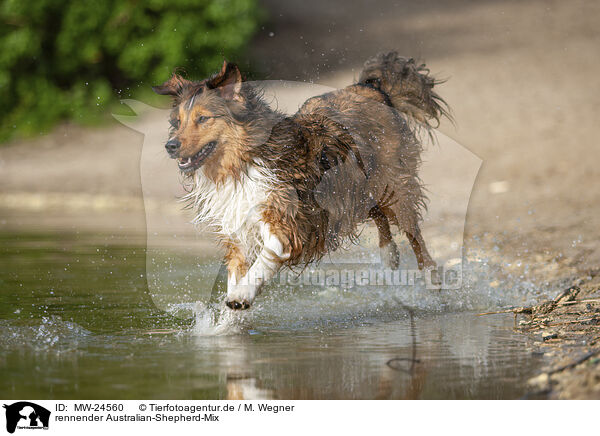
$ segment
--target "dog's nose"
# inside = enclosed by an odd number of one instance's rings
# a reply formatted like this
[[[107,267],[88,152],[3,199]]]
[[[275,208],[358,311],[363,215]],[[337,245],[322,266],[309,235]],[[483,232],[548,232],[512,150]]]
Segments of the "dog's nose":
[[[180,141],[175,138],[170,140],[166,143],[165,147],[167,151],[170,155],[174,155],[177,152],[181,145]]]

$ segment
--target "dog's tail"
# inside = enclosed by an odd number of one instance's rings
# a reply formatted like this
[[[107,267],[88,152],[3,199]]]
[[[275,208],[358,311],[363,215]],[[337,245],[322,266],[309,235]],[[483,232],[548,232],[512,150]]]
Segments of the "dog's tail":
[[[437,127],[443,115],[452,120],[448,106],[444,100],[433,90],[434,86],[442,82],[436,80],[429,75],[429,71],[424,64],[417,65],[414,60],[401,57],[395,52],[380,54],[366,61],[358,83],[373,87],[384,93],[389,99],[391,105],[414,121],[427,128]],[[435,121],[435,126],[431,123]]]

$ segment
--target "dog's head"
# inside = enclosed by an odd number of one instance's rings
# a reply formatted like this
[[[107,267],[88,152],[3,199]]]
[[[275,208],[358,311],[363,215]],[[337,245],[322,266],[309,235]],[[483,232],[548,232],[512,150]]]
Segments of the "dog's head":
[[[174,96],[174,106],[170,116],[171,127],[168,140],[165,146],[170,157],[178,160],[179,169],[185,173],[192,173],[202,166],[205,166],[204,172],[213,172],[216,179],[216,172],[231,171],[234,165],[238,166],[245,136],[244,121],[247,111],[242,90],[242,77],[237,65],[225,61],[220,72],[208,79],[200,81],[188,81],[176,73],[162,85],[153,87],[155,93]]]

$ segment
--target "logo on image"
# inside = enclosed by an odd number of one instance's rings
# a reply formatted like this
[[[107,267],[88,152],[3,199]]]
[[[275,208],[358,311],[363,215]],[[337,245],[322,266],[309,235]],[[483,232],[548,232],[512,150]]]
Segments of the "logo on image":
[[[16,429],[26,429],[30,430],[35,429],[41,429],[48,430],[49,422],[51,412],[45,408],[33,403],[24,401],[2,406],[6,409],[6,430],[10,433],[14,433]]]

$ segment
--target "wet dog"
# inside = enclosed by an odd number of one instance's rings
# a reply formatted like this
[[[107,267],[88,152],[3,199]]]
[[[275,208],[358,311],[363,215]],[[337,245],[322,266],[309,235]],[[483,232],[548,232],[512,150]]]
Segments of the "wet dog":
[[[435,263],[428,252],[419,227],[426,200],[418,177],[421,148],[417,133],[420,128],[429,129],[447,113],[445,102],[432,90],[437,83],[425,67],[392,52],[379,55],[367,61],[357,83],[340,90],[311,98],[292,116],[286,116],[266,104],[259,89],[243,79],[236,64],[225,62],[220,72],[203,81],[190,81],[176,74],[160,86],[152,87],[158,94],[174,96],[174,106],[170,118],[171,128],[166,149],[187,179],[189,192],[186,197],[195,213],[195,221],[208,223],[213,226],[225,248],[228,273],[226,305],[232,309],[248,309],[264,284],[283,266],[293,266],[317,260],[346,242],[356,239],[361,224],[371,219],[377,226],[382,257],[388,267],[398,268],[399,256],[390,225],[395,226],[406,235],[414,251],[419,268],[435,268]]]

